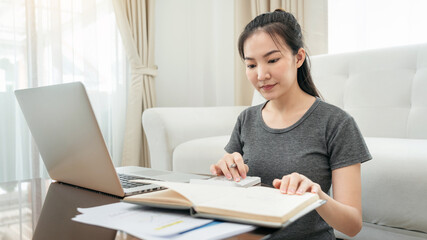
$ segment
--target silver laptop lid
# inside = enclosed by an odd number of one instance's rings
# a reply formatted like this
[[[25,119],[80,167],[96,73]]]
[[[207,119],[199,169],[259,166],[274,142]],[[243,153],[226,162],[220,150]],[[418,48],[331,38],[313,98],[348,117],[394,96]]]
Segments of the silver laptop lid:
[[[125,196],[100,130],[85,89],[82,83],[78,82],[69,83],[21,90],[16,90],[15,94],[33,137],[37,145],[50,177],[55,180],[119,196]]]

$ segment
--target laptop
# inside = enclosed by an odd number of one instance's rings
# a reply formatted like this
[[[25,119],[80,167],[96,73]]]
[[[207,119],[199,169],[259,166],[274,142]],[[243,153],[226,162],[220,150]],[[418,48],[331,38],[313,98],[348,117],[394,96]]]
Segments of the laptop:
[[[204,176],[133,166],[115,168],[111,159],[84,86],[81,82],[61,84],[20,90],[16,90],[15,94],[30,130],[38,148],[49,175],[53,180],[122,197],[162,189],[157,185],[128,182],[134,179],[148,179],[166,181],[187,182],[191,179],[203,179],[208,177]]]

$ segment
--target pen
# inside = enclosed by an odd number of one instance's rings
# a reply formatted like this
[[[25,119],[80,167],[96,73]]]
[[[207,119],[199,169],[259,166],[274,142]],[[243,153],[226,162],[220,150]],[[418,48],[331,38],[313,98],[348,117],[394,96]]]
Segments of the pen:
[[[235,168],[238,166],[234,163],[230,165],[230,168]],[[244,159],[244,164],[247,164],[249,160],[248,159]]]

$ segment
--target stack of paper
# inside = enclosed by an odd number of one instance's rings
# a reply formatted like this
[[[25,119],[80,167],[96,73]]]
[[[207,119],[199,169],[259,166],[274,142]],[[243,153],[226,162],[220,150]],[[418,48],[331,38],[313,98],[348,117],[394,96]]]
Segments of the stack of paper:
[[[155,209],[136,205],[128,203],[121,202],[90,208],[77,208],[81,214],[76,216],[72,220],[79,222],[118,230],[123,231],[136,237],[146,239],[221,239],[253,230],[256,227],[249,225],[221,222],[214,221],[209,219],[194,218],[182,211],[176,211],[172,210],[168,211]]]

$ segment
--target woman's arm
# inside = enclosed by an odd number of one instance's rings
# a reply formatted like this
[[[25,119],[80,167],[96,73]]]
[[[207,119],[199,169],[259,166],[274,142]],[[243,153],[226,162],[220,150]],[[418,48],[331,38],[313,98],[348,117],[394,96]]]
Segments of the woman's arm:
[[[285,176],[281,179],[275,179],[273,183],[274,187],[279,188],[282,193],[291,194],[302,194],[308,191],[319,194],[320,199],[328,200],[325,204],[316,209],[320,216],[331,226],[335,229],[351,237],[359,233],[362,227],[361,189],[361,183],[360,164],[361,163],[337,169],[332,171],[333,198],[332,198],[321,190],[320,186],[301,174],[293,173]]]
[[[333,198],[332,198],[322,191],[319,191],[319,198],[327,200],[327,203],[316,209],[320,216],[330,225],[335,229],[351,237],[357,235],[360,231],[362,227],[361,187],[361,176],[360,169],[361,163],[337,169],[332,171]]]

